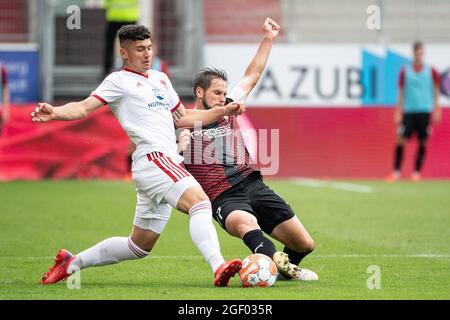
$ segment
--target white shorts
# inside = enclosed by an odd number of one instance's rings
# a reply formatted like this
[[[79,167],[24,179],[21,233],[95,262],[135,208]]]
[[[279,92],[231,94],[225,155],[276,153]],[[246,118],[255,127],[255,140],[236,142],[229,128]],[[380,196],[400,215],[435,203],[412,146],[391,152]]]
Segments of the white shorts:
[[[169,157],[157,152],[153,152],[149,154],[145,154],[134,159],[132,168],[133,180],[136,184],[137,200],[134,222],[134,225],[146,230],[151,230],[161,235],[171,215],[172,209],[177,207],[178,201],[185,190],[193,186],[200,186],[198,182],[190,175],[188,171]]]

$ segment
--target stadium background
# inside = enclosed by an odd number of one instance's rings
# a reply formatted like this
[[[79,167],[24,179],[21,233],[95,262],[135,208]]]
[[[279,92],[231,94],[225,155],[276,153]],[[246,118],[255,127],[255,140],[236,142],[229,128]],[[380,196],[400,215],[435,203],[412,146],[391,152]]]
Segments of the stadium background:
[[[281,23],[283,30],[274,47],[265,72],[248,101],[248,116],[256,129],[279,130],[279,170],[267,183],[290,204],[315,241],[317,249],[302,262],[302,266],[318,272],[320,280],[314,283],[279,281],[269,290],[244,290],[236,277],[232,279],[231,288],[214,289],[209,268],[190,239],[186,215],[174,213],[166,229],[149,257],[140,261],[83,270],[81,290],[72,290],[67,282],[52,286],[40,286],[36,283],[52,262],[56,251],[63,247],[77,253],[112,235],[128,235],[132,221],[136,197],[133,183],[121,180],[126,170],[125,156],[128,140],[107,107],[101,108],[83,121],[32,124],[29,114],[38,100],[58,104],[85,98],[100,82],[106,20],[100,1],[64,0],[0,0],[0,61],[6,63],[13,102],[12,116],[0,141],[0,299],[244,299],[248,301],[287,299],[449,299],[450,183],[450,114],[449,110],[450,2],[446,0],[314,0],[163,0],[141,1],[142,23],[150,25],[158,42],[160,56],[170,63],[174,86],[186,104],[192,106],[192,76],[203,66],[212,65],[225,68],[230,74],[230,88],[242,74],[260,39],[262,22],[268,15]],[[418,183],[405,180],[391,185],[381,180],[391,169],[395,135],[393,111],[397,90],[397,71],[404,62],[411,59],[411,42],[424,40],[426,61],[435,66],[442,75],[441,98],[444,119],[433,131],[423,172],[425,180]],[[241,240],[229,236],[216,224],[223,256],[243,258],[250,253]],[[371,4],[381,8],[381,30],[369,30],[366,25]],[[67,22],[73,5],[81,9],[80,29],[67,29]],[[416,142],[407,144],[404,166],[405,178],[410,173]],[[380,277],[372,277],[371,267],[379,267]],[[276,241],[278,250],[284,247]]]
[[[279,168],[276,177],[357,178],[381,178],[390,172],[395,135],[393,120],[393,107],[396,101],[398,69],[411,58],[411,42],[420,39],[426,43],[426,61],[435,66],[442,75],[441,102],[444,108],[442,123],[433,129],[423,173],[424,178],[450,178],[450,116],[448,109],[450,92],[449,59],[450,22],[446,15],[450,10],[450,2],[444,0],[426,1],[371,1],[349,0],[344,1],[268,0],[229,1],[211,0],[155,0],[141,2],[141,22],[150,26],[159,47],[159,55],[170,63],[175,88],[188,106],[192,101],[191,78],[202,66],[225,67],[230,76],[230,87],[241,76],[260,39],[262,22],[267,15],[280,22],[283,30],[275,45],[265,73],[248,102],[248,115],[256,129],[279,129]],[[59,103],[86,97],[100,82],[106,23],[100,1],[63,0],[59,1],[12,1],[0,0],[0,60],[6,63],[14,105],[11,120],[0,142],[0,180],[58,178],[120,178],[127,168],[123,160],[127,143],[125,135],[106,108],[83,121],[68,123],[53,123],[43,126],[32,124],[28,115],[34,103],[39,100]],[[366,25],[370,13],[367,8],[376,4],[381,10],[381,29],[370,30]],[[72,13],[71,4],[80,7],[80,29],[68,29],[66,23]],[[404,172],[407,176],[411,172],[415,141],[411,142],[406,149]]]

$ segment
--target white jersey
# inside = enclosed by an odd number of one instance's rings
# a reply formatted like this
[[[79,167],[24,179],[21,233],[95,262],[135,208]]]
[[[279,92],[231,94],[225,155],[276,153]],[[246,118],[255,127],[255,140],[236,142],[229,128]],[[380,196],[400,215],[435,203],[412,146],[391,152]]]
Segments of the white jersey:
[[[177,153],[177,148],[175,130],[172,114],[181,104],[180,98],[174,90],[170,81],[164,73],[149,69],[148,76],[125,68],[120,71],[114,72],[107,76],[97,89],[90,94],[109,106],[121,125],[137,148],[133,155],[133,159],[152,152],[160,152],[180,163],[184,158]]]

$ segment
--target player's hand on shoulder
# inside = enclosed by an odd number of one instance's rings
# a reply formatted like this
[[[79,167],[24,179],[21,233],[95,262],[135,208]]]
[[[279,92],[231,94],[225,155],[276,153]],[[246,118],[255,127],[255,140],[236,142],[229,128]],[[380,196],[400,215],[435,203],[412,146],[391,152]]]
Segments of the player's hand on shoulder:
[[[278,34],[281,28],[279,24],[272,19],[268,17],[265,21],[263,27],[264,34],[272,39],[274,39]]]
[[[32,121],[35,122],[46,122],[54,119],[54,115],[53,106],[47,103],[38,103],[35,109],[31,114]]]

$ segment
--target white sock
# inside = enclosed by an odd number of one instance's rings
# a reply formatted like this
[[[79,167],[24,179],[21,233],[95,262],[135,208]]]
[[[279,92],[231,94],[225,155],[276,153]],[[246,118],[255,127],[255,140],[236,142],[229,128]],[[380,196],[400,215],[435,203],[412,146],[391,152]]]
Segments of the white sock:
[[[213,272],[217,270],[217,268],[225,262],[221,254],[218,238],[215,228],[212,221],[212,214],[211,203],[208,201],[203,201],[193,206],[189,211],[190,221],[190,232],[191,238],[205,259],[209,264]]]
[[[71,264],[71,266],[76,266],[81,269],[93,266],[99,266],[118,263],[120,261],[137,259],[146,257],[149,253],[141,249],[128,237],[113,237],[107,239],[84,251],[76,255],[76,259]]]

